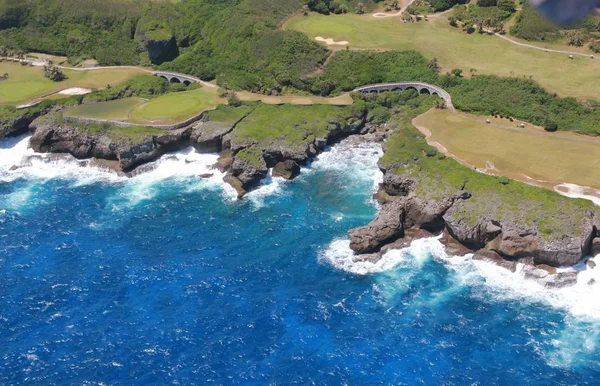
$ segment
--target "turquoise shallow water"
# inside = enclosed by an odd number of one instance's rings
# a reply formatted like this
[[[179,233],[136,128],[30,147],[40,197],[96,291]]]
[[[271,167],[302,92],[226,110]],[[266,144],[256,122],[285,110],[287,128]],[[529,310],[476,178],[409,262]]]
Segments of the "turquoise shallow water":
[[[207,181],[194,176],[215,158],[184,152],[158,162],[156,169],[128,180],[109,173],[60,161],[49,163],[33,160],[33,165],[10,171],[25,153],[27,137],[0,144],[0,384],[457,384],[597,384],[600,379],[600,302],[596,289],[583,286],[549,293],[533,283],[525,283],[517,276],[488,265],[445,255],[435,239],[421,240],[406,250],[389,253],[380,264],[352,263],[345,236],[348,229],[368,222],[377,211],[370,198],[379,175],[375,164],[381,149],[372,145],[356,146],[346,142],[323,155],[294,182],[272,181],[242,201],[234,201],[217,176]]]

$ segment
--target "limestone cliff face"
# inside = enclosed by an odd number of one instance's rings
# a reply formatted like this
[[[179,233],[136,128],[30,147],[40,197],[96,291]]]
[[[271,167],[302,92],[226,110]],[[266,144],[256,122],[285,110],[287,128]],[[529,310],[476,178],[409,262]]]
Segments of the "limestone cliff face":
[[[566,221],[564,231],[559,235],[547,236],[538,224],[521,220],[519,213],[505,213],[497,216],[493,214],[474,219],[468,214],[473,212],[478,198],[463,190],[432,200],[425,200],[417,193],[415,177],[406,177],[385,171],[385,178],[376,197],[382,205],[380,213],[370,224],[350,231],[351,247],[358,254],[377,252],[387,244],[400,238],[407,229],[423,229],[434,232],[443,231],[469,249],[492,251],[506,261],[527,261],[537,265],[543,264],[555,267],[574,265],[591,252],[593,238],[598,236],[599,220],[594,211],[583,210],[579,213],[566,214],[570,221]],[[489,206],[500,206],[502,202],[494,202],[490,197],[486,197]],[[545,215],[540,211],[540,217]]]
[[[14,136],[26,133],[31,122],[51,109],[49,108],[47,109],[34,109],[32,112],[30,109],[18,110],[14,115],[14,117],[3,120],[0,120],[0,139],[9,136]]]
[[[290,180],[299,174],[299,165],[304,165],[324,150],[326,146],[352,134],[359,133],[365,123],[364,118],[344,124],[332,120],[327,123],[327,135],[316,137],[310,140],[297,143],[290,143],[283,140],[263,143],[245,139],[241,140],[235,136],[233,131],[222,136],[221,146],[224,151],[229,151],[233,156],[233,163],[225,180],[236,189],[241,197],[248,191],[259,184],[267,175],[269,168],[275,168],[275,176],[282,176]]]
[[[168,131],[158,135],[148,135],[134,141],[113,137],[107,132],[92,133],[70,125],[66,123],[58,124],[56,118],[51,114],[34,121],[29,128],[34,132],[29,145],[37,152],[68,153],[79,159],[90,158],[118,161],[119,168],[124,172],[129,172],[142,164],[156,160],[165,153],[182,149],[188,146],[191,132],[189,128],[180,130]]]

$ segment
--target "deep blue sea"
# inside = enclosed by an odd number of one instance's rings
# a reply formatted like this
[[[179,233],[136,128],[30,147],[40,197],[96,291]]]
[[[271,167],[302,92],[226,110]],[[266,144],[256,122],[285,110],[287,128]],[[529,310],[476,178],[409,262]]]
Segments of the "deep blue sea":
[[[91,167],[80,167],[73,161],[34,157],[28,160],[27,137],[0,142],[0,384],[80,385],[299,384],[333,385],[416,384],[439,385],[600,384],[600,290],[586,283],[590,276],[600,276],[600,269],[582,272],[577,287],[551,291],[487,263],[446,255],[436,238],[421,240],[404,250],[390,252],[378,264],[353,262],[345,232],[370,221],[378,211],[371,197],[381,176],[375,164],[382,152],[378,146],[345,141],[323,154],[293,182],[270,181],[244,199],[236,202],[217,174],[207,181],[198,177],[217,157],[187,151],[164,157],[154,165],[155,169],[129,179]]]

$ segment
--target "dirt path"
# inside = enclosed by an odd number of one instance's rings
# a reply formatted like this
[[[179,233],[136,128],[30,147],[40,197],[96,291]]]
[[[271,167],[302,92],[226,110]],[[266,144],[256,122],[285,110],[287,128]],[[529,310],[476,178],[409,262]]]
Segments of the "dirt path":
[[[592,58],[594,56],[583,53],[573,51],[561,50],[551,49],[537,46],[530,44],[522,43],[500,34],[496,33],[495,35],[500,38],[513,44],[523,47],[549,52],[558,53],[588,57]]]
[[[372,16],[378,18],[382,18],[397,17],[401,15],[415,0],[411,0],[406,4],[401,8],[401,9],[394,13],[376,13],[372,14]]]

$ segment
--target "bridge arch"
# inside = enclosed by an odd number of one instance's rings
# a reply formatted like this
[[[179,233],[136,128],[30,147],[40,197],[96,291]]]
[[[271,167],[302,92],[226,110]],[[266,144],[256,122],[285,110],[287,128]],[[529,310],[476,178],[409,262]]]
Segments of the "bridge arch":
[[[192,76],[183,74],[166,72],[154,72],[153,75],[161,77],[165,79],[171,83],[182,83],[186,85],[190,85],[192,83],[200,83],[201,80]]]
[[[435,95],[443,99],[447,108],[452,111],[455,111],[450,94],[443,89],[437,86],[422,82],[395,82],[393,83],[384,83],[368,85],[356,88],[354,91],[364,93],[377,93],[387,91],[392,91],[413,89],[420,94],[428,94]]]

